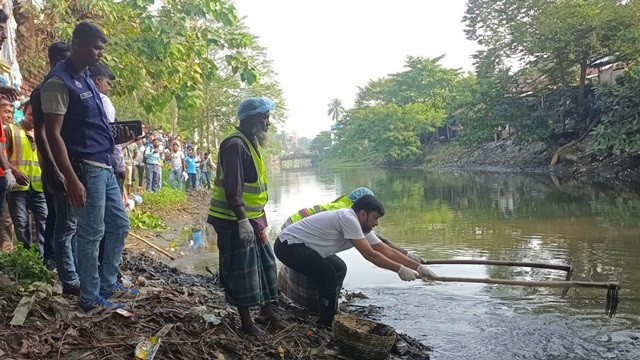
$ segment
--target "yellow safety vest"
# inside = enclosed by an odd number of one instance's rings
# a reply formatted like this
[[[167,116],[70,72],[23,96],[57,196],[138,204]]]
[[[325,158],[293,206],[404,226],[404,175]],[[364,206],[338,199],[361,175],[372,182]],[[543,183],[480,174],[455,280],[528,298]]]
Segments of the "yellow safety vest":
[[[234,137],[240,137],[247,145],[250,151],[257,173],[257,181],[252,183],[245,182],[243,186],[243,193],[244,209],[248,219],[255,219],[264,216],[264,206],[266,205],[268,197],[267,190],[267,175],[265,166],[260,156],[254,148],[250,141],[240,132],[236,131],[225,138],[225,140]],[[237,220],[235,214],[228,206],[223,184],[224,175],[222,166],[218,166],[214,183],[212,197],[209,212],[211,216],[224,219]],[[218,153],[218,164],[221,165],[220,156]]]
[[[302,220],[302,219],[320,212],[340,209],[350,207],[354,204],[353,203],[346,194],[333,201],[329,203],[314,206],[310,208],[305,208],[300,210],[296,213],[290,216],[284,224],[282,225],[281,230],[285,229],[287,227],[293,223]]]
[[[16,185],[13,189],[13,191],[28,191],[30,186],[36,191],[42,192],[43,188],[41,178],[41,170],[37,153],[37,149],[32,148],[30,140],[28,138],[26,133],[19,124],[13,124],[12,133],[12,152],[9,158],[9,162],[19,170],[25,174],[30,180],[30,184],[24,186]]]

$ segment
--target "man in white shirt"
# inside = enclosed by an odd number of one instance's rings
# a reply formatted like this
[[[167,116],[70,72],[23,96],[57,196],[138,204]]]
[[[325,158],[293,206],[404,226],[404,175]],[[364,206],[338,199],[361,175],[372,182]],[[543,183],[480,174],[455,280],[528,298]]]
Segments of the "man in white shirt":
[[[115,76],[109,68],[101,62],[93,66],[89,67],[89,71],[100,94],[105,114],[109,122],[112,123],[116,121],[116,111],[108,95],[115,79]],[[127,147],[130,143],[126,143],[124,144],[116,145],[113,155],[113,167],[116,174],[118,184],[122,192],[124,188],[125,172],[126,169],[123,148]]]
[[[382,242],[372,231],[384,213],[383,205],[372,195],[365,195],[356,200],[352,207],[330,211],[321,212],[291,224],[280,233],[274,245],[275,255],[284,265],[309,277],[318,283],[320,314],[317,324],[321,326],[330,326],[337,309],[337,298],[347,267],[343,260],[336,256],[336,253],[355,247],[367,260],[380,267],[396,272],[403,281],[411,281],[417,279],[413,269],[424,278],[436,276],[429,269]]]
[[[182,190],[182,173],[186,170],[185,157],[183,153],[180,149],[178,143],[174,142],[172,146],[172,152],[170,156],[170,186],[174,189]],[[177,179],[177,184],[175,183]]]

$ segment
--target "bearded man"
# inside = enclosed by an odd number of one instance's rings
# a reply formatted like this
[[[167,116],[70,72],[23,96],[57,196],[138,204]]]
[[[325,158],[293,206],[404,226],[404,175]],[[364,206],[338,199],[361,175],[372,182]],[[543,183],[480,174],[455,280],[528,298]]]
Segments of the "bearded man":
[[[228,303],[237,307],[242,325],[241,330],[248,336],[261,338],[265,332],[257,326],[252,319],[249,311],[251,306],[260,306],[261,310],[256,322],[282,329],[282,324],[274,313],[273,303],[278,295],[275,256],[264,231],[268,225],[264,210],[267,200],[267,176],[259,145],[264,145],[269,124],[270,111],[275,110],[275,102],[266,98],[249,98],[242,101],[238,108],[237,115],[240,122],[235,132],[226,137],[220,144],[218,159],[218,169],[214,183],[212,199],[207,222],[213,225],[217,235],[217,243],[219,251],[219,271],[221,282],[225,290],[225,297]]]

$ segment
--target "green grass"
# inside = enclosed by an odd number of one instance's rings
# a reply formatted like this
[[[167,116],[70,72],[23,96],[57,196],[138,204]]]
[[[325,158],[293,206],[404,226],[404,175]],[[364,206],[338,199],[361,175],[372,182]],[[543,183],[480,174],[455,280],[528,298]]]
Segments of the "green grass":
[[[169,184],[163,184],[162,188],[157,192],[149,192],[142,194],[143,202],[143,206],[148,209],[155,209],[168,208],[173,206],[185,204],[187,200],[187,196],[185,190],[181,191],[177,190],[171,188]]]
[[[138,209],[135,209],[129,214],[131,227],[135,229],[145,229],[162,230],[166,230],[167,226],[163,223],[160,217],[152,214],[146,211],[142,211]]]
[[[44,265],[39,253],[38,246],[34,245],[29,249],[24,248],[22,243],[18,243],[16,251],[7,252],[0,252],[0,273],[4,273],[12,280],[16,282],[22,287],[26,287],[35,282],[43,282],[48,284],[52,284],[55,276],[53,272],[48,270]]]

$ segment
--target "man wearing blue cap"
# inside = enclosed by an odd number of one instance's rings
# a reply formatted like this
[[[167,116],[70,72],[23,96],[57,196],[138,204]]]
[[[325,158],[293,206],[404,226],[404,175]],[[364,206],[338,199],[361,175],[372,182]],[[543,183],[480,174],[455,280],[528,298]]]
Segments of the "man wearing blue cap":
[[[247,336],[258,337],[264,336],[264,331],[255,325],[249,312],[250,306],[261,306],[261,311],[256,321],[265,324],[270,324],[277,328],[283,326],[274,313],[272,302],[276,299],[278,291],[275,257],[264,232],[267,226],[267,220],[264,210],[267,200],[267,177],[259,146],[264,144],[269,124],[270,111],[274,110],[275,104],[272,100],[265,98],[249,98],[242,101],[237,112],[240,123],[236,130],[221,142],[218,157],[218,169],[214,183],[208,222],[213,225],[218,237],[217,242],[219,253],[219,272],[227,302],[237,307],[242,325],[242,330]]]

